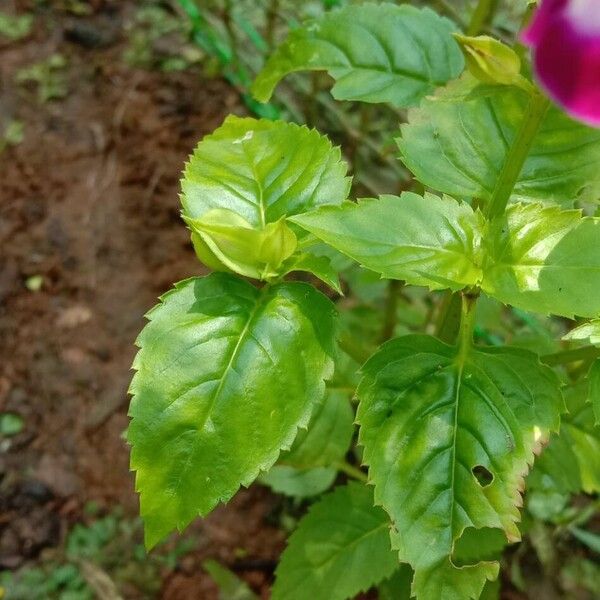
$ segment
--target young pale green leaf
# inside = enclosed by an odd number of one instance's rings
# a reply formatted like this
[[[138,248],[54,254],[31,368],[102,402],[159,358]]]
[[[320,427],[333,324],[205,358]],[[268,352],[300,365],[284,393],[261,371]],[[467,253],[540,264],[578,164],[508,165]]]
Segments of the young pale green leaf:
[[[268,279],[277,275],[282,263],[296,251],[297,239],[294,233],[284,220],[266,224],[263,228],[255,229],[242,217],[228,209],[212,209],[196,220],[183,216],[192,231],[192,239],[199,237],[214,257],[230,270],[245,276],[260,279]]]
[[[507,541],[519,540],[517,524],[524,476],[541,441],[558,427],[563,402],[557,377],[530,352],[508,348],[473,349],[467,356],[433,338],[425,336],[407,336],[389,342],[366,363],[358,393],[360,402],[357,419],[360,425],[360,442],[364,447],[364,459],[375,487],[375,501],[386,509],[393,521],[392,543],[399,551],[400,560],[410,563],[416,572],[412,590],[419,600],[463,600],[478,598],[486,581],[497,577],[498,563],[487,561],[457,567],[456,543],[470,527],[475,535],[490,536],[490,529],[502,530]]]
[[[136,487],[140,494],[140,511],[144,520],[147,546],[152,546],[175,528],[180,530],[198,515],[206,515],[220,502],[229,500],[241,485],[249,485],[261,470],[267,470],[275,463],[281,450],[291,447],[298,428],[307,426],[314,406],[325,394],[324,382],[333,372],[334,307],[328,299],[308,285],[294,282],[259,289],[229,274],[217,273],[204,278],[193,278],[177,284],[148,315],[149,322],[138,338],[139,351],[134,362],[136,372],[131,385],[130,425],[127,438],[131,446],[131,468],[136,471]]]
[[[524,309],[545,314],[554,314],[569,317],[577,316],[594,317],[600,313],[600,218],[583,217],[578,210],[561,211],[557,206],[526,205],[510,205],[504,216],[493,221],[486,237],[486,260],[484,266],[484,277],[481,286],[486,293],[505,303]]]
[[[388,577],[399,567],[396,553],[391,550],[389,535],[390,524],[387,514],[381,508],[373,506],[373,493],[370,487],[350,482],[347,486],[339,487],[312,506],[291,537],[277,569],[272,595],[273,600],[344,600],[351,598]]]
[[[453,34],[465,56],[467,68],[476,79],[484,83],[496,85],[531,85],[520,75],[521,67],[521,61],[518,55],[511,47],[492,37],[484,35],[475,37],[458,34]]]
[[[600,320],[596,319],[575,328],[563,337],[564,340],[573,341],[587,341],[591,344],[597,347],[600,347]]]
[[[347,197],[351,180],[346,176],[347,166],[342,162],[339,148],[334,148],[329,141],[314,130],[288,123],[229,116],[219,128],[200,142],[186,166],[182,183],[183,216],[194,219],[200,218],[211,209],[228,209],[242,217],[254,228],[261,228],[286,216],[302,213],[325,204],[341,204]]]
[[[450,198],[441,198],[431,194],[419,195],[406,192],[399,197],[387,195],[377,200],[367,199],[355,204],[348,202],[338,207],[324,207],[313,212],[293,217],[293,221],[339,251],[351,257],[365,267],[387,278],[404,280],[411,284],[427,286],[432,289],[448,288],[456,290],[478,283],[481,278],[481,269],[478,265],[484,217],[465,203],[460,204]]]
[[[565,389],[565,396],[568,412],[562,419],[560,434],[552,435],[549,443],[536,463],[528,479],[528,489],[546,494],[558,493],[563,494],[573,494],[582,492],[593,493],[600,493],[600,427],[594,422],[592,405],[588,402],[589,394],[588,382],[584,380],[576,385]]]
[[[296,468],[292,466],[276,464],[267,473],[260,475],[258,481],[262,484],[267,486],[277,493],[296,498],[309,498],[321,494],[329,489],[333,484],[337,475],[337,469],[333,467]]]
[[[296,246],[294,234],[284,222],[284,217],[301,213],[326,204],[340,204],[346,199],[350,184],[339,148],[334,148],[328,140],[313,130],[287,123],[229,116],[221,127],[200,142],[186,166],[182,183],[183,217],[192,230],[191,238],[198,258],[213,270],[231,272],[266,280],[283,275],[292,270],[309,271],[339,290],[337,275],[327,263],[301,250],[291,255]]]
[[[458,198],[475,198],[486,201],[490,199],[499,176],[527,110],[528,95],[519,89],[500,86],[489,86],[472,90],[471,85],[465,79],[450,84],[435,96],[424,100],[420,107],[409,112],[408,123],[401,128],[401,137],[398,141],[402,160],[421,182],[431,188]],[[552,106],[548,111],[529,153],[512,195],[515,201],[537,201],[552,202],[567,205],[578,199],[596,201],[600,193],[600,131],[571,120],[559,108]]]
[[[418,9],[407,4],[397,6],[387,3],[348,6],[329,13],[323,17],[291,32],[286,40],[272,55],[252,86],[252,91],[256,98],[264,102],[270,98],[278,82],[288,74],[303,70],[326,70],[336,82],[332,90],[333,96],[339,100],[355,100],[367,102],[387,102],[399,107],[413,106],[437,87],[458,76],[464,68],[463,57],[451,34],[456,29],[453,23],[428,9]]]
[[[300,469],[304,469],[321,466],[331,466],[337,461],[342,460],[349,450],[354,430],[354,414],[347,394],[339,391],[328,391],[325,398],[315,410],[307,429],[299,431],[295,441],[290,450],[282,454],[279,463],[289,465]]]

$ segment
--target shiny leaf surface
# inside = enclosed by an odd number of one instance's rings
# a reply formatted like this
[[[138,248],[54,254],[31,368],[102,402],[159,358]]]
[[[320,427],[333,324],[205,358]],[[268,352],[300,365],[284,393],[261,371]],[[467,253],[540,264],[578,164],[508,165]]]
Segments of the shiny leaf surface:
[[[273,223],[266,224],[263,228],[255,229],[242,217],[236,213],[227,209],[211,209],[199,219],[184,218],[192,231],[192,238],[197,246],[199,238],[215,258],[229,270],[245,276],[260,279],[268,279],[277,275],[283,262],[293,254],[297,246],[296,236],[283,219]]]
[[[365,199],[356,204],[346,203],[338,207],[325,207],[313,212],[294,217],[292,221],[300,225],[332,247],[349,256],[365,267],[378,273],[387,278],[400,279],[415,285],[423,285],[433,289],[449,288],[455,290],[477,283],[481,278],[481,269],[478,265],[483,223],[483,216],[464,203],[460,204],[450,198],[441,198],[428,193],[424,197],[413,193],[404,193],[399,197],[387,195],[377,199]]]
[[[288,74],[303,70],[326,70],[335,81],[332,93],[337,100],[355,100],[367,102],[386,102],[400,107],[413,106],[437,87],[458,76],[463,69],[464,63],[460,50],[450,34],[456,29],[453,23],[428,9],[418,9],[407,4],[396,6],[389,4],[371,4],[344,7],[291,32],[286,40],[271,56],[253,84],[252,91],[258,100],[267,101],[280,80]]]
[[[577,327],[564,336],[563,339],[571,341],[586,341],[595,346],[600,347],[600,320],[593,320],[589,322]]]
[[[574,210],[561,211],[558,207],[545,207],[533,205],[510,205],[504,217],[494,220],[486,237],[486,258],[482,288],[488,294],[503,302],[523,309],[546,314],[592,317],[600,313],[600,218],[582,217],[580,211]]]
[[[346,176],[347,166],[342,162],[339,148],[334,148],[329,141],[314,130],[288,123],[229,116],[222,125],[199,143],[186,166],[182,182],[182,202],[184,216],[195,219],[200,218],[211,209],[229,209],[245,219],[253,227],[263,227],[268,223],[273,223],[286,216],[302,213],[324,204],[341,204],[347,197],[350,181]]]
[[[475,348],[465,356],[454,348],[428,336],[406,336],[387,343],[367,362],[358,392],[360,403],[357,418],[360,425],[360,442],[364,447],[364,461],[369,467],[369,478],[375,485],[375,501],[387,510],[394,524],[392,539],[401,560],[410,563],[416,572],[412,591],[419,599],[438,600],[478,598],[487,579],[495,579],[499,564],[490,561],[456,567],[455,545],[467,528],[474,528],[474,534],[487,536],[490,528],[501,530],[508,541],[518,540],[520,536],[517,525],[523,480],[541,439],[557,428],[563,403],[558,380],[550,369],[541,365],[534,353],[508,348]]]
[[[475,198],[485,201],[490,199],[510,148],[524,119],[528,101],[527,95],[519,89],[500,86],[484,88],[480,91],[470,89],[472,84],[461,81],[451,83],[434,97],[426,98],[419,107],[409,112],[408,123],[401,127],[401,137],[398,141],[402,160],[421,182],[427,186],[458,198]],[[527,202],[536,201],[553,202],[568,206],[578,199],[596,201],[600,191],[600,131],[573,121],[556,107],[551,107],[548,111],[527,158],[512,195],[513,200]]]
[[[203,278],[193,278],[177,284],[148,315],[149,322],[136,341],[140,349],[133,364],[136,371],[130,390],[132,394],[128,440],[132,447],[131,466],[136,472],[136,488],[140,494],[141,514],[144,520],[147,545],[152,546],[175,528],[180,530],[198,515],[207,515],[219,502],[229,500],[241,485],[249,485],[262,470],[267,470],[276,462],[281,449],[290,448],[299,427],[306,427],[314,406],[325,394],[324,380],[333,374],[334,308],[330,301],[307,284],[287,283],[259,289],[233,276],[220,273]]]

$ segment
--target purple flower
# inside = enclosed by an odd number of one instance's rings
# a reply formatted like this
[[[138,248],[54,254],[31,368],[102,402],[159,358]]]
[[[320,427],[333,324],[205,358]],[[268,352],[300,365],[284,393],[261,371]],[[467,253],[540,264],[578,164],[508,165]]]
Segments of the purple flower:
[[[522,34],[522,41],[532,47],[535,70],[540,83],[552,98],[564,107],[566,111],[575,118],[594,126],[600,127],[600,0],[542,0],[530,26]]]

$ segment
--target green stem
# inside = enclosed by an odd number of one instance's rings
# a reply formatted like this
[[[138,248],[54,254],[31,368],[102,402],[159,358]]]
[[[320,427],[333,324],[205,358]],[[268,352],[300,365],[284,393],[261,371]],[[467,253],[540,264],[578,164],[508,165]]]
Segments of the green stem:
[[[551,354],[545,355],[540,357],[541,362],[550,366],[554,366],[563,365],[579,361],[589,360],[593,360],[600,357],[600,348],[589,345],[579,348],[570,350],[566,350]]]
[[[454,293],[448,289],[440,305],[435,331],[435,335],[442,341],[449,344],[454,343],[458,335],[460,325],[462,300],[460,292]]]
[[[332,466],[343,472],[350,477],[362,482],[367,483],[368,479],[367,475],[363,471],[356,467],[344,461],[335,461]]]
[[[270,48],[272,52],[276,45],[276,22],[279,15],[279,0],[271,0],[268,11],[267,15],[266,38]]]
[[[466,33],[469,36],[478,36],[490,21],[497,4],[497,0],[479,0],[477,5],[473,13],[468,27]]]
[[[488,218],[500,217],[504,212],[530,150],[536,135],[549,107],[549,100],[537,91],[533,91],[530,100],[525,118],[509,151],[496,183],[488,208],[487,214]]]
[[[475,324],[475,309],[479,293],[466,290],[462,293],[461,298],[462,299],[460,325],[457,342],[458,348],[458,358],[459,364],[464,365],[473,344],[473,335]]]
[[[398,299],[402,285],[402,282],[398,280],[389,280],[388,285],[383,326],[381,336],[381,342],[385,342],[392,338],[395,330],[397,319]]]

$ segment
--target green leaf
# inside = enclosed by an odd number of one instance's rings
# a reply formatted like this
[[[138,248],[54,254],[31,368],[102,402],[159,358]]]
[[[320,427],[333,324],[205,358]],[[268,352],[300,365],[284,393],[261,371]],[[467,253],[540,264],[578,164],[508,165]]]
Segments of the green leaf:
[[[10,437],[19,434],[25,428],[25,423],[22,417],[16,413],[8,412],[0,413],[0,436]]]
[[[589,388],[586,379],[565,389],[565,396],[568,412],[562,419],[560,434],[552,435],[548,444],[537,461],[527,480],[528,490],[528,507],[533,514],[541,518],[549,519],[562,510],[561,499],[581,492],[600,493],[600,427],[594,424],[592,405],[588,402]]]
[[[297,254],[293,256],[284,263],[282,270],[284,275],[291,272],[298,271],[302,271],[311,273],[338,293],[342,294],[338,273],[334,267],[329,257],[315,254],[308,250]]]
[[[354,430],[354,414],[347,393],[328,390],[325,398],[315,410],[307,429],[300,430],[290,450],[282,454],[279,462],[296,468],[303,469],[320,466],[329,466],[344,458],[350,447]]]
[[[220,128],[200,142],[186,166],[182,183],[183,217],[192,228],[192,241],[198,258],[212,270],[233,271],[246,276],[265,279],[283,275],[293,270],[310,271],[338,290],[337,273],[323,260],[319,260],[299,246],[297,252],[291,255],[295,247],[294,232],[288,229],[283,219],[328,204],[341,204],[347,197],[351,179],[346,176],[347,166],[341,159],[340,149],[332,146],[328,139],[305,127],[287,123],[229,116]],[[299,234],[305,234],[301,229],[296,228]]]
[[[454,549],[454,561],[457,566],[461,566],[475,564],[483,560],[488,561],[494,561],[500,559],[507,542],[506,537],[501,529],[491,528],[487,528],[477,529],[470,527],[465,529],[462,535],[456,542]]]
[[[569,413],[563,420],[560,436],[566,438],[566,442],[570,445],[577,459],[581,480],[581,489],[587,493],[600,493],[600,427],[595,424],[592,405],[588,401],[588,382],[584,381],[569,389],[565,393]]]
[[[141,514],[144,520],[147,546],[153,546],[175,527],[180,530],[198,515],[204,516],[220,502],[229,500],[241,485],[249,485],[261,471],[269,469],[277,460],[280,450],[291,446],[299,427],[306,427],[314,407],[325,394],[324,380],[332,375],[335,310],[330,301],[306,283],[284,283],[259,290],[234,276],[219,273],[203,278],[193,278],[177,284],[148,315],[149,321],[136,342],[140,348],[134,363],[136,372],[131,385],[130,425],[127,438],[132,446],[131,466],[136,472],[136,487],[140,494]]]
[[[600,554],[600,535],[594,533],[586,530],[575,527],[571,527],[570,531],[581,543],[585,545],[595,553]]]
[[[219,128],[200,142],[186,166],[182,183],[182,194],[183,215],[193,219],[200,218],[211,209],[228,209],[243,217],[253,228],[261,228],[284,217],[305,212],[324,204],[341,204],[347,197],[351,180],[346,176],[347,166],[342,162],[339,148],[334,148],[328,140],[313,130],[288,123],[229,116]]]
[[[392,574],[398,567],[397,555],[390,548],[388,515],[381,508],[373,506],[372,488],[356,483],[350,483],[345,486],[337,488],[311,507],[290,538],[276,572],[276,579],[272,594],[273,600],[344,600],[366,590]]]
[[[253,593],[247,583],[240,579],[231,571],[214,560],[207,560],[202,563],[203,567],[209,574],[219,587],[219,600],[258,600],[258,596]]]
[[[408,564],[401,564],[399,569],[389,578],[382,582],[378,587],[379,600],[409,600],[412,598],[411,591],[411,585],[414,573]]]
[[[196,235],[202,240],[202,248],[207,248],[214,257],[228,269],[245,276],[260,279],[268,279],[276,276],[283,262],[295,252],[297,245],[297,237],[283,219],[273,223],[269,223],[260,229],[253,229],[247,221],[236,213],[227,209],[211,209],[198,220],[183,216],[192,231],[192,240],[197,243]]]
[[[596,319],[575,328],[563,337],[564,340],[573,341],[587,341],[591,344],[597,347],[600,347],[600,320]]]
[[[411,564],[415,572],[412,592],[421,600],[465,600],[479,597],[486,580],[493,580],[498,574],[498,563],[488,561],[456,568],[455,545],[468,528],[474,528],[470,535],[490,536],[490,529],[502,530],[507,541],[517,541],[520,535],[517,525],[523,480],[541,440],[558,427],[563,402],[557,377],[530,352],[509,348],[478,348],[465,355],[454,348],[428,336],[406,336],[387,343],[363,367],[364,376],[358,391],[360,402],[357,418],[360,425],[359,441],[364,447],[364,461],[369,467],[369,476],[375,485],[375,501],[386,509],[393,521],[392,543],[399,551],[400,560]]]
[[[527,480],[528,490],[544,494],[547,501],[551,501],[556,506],[560,506],[560,501],[553,497],[557,494],[563,496],[581,491],[582,485],[578,459],[573,447],[573,442],[565,425],[570,415],[564,415],[562,418],[561,431],[560,435],[552,435],[550,442],[536,462]],[[541,507],[544,511],[548,507]]]
[[[267,473],[259,476],[259,482],[271,488],[274,492],[288,496],[299,498],[307,498],[321,494],[330,488],[333,484],[337,475],[337,469],[330,467],[319,467],[302,469],[286,465],[278,465],[273,466]]]
[[[486,84],[499,85],[520,85],[531,89],[531,85],[520,74],[521,68],[521,60],[517,53],[511,47],[492,37],[485,35],[474,37],[454,33],[454,37],[458,42],[464,55],[468,71],[478,80]]]
[[[584,559],[580,554],[572,553],[564,565],[561,569],[559,574],[563,589],[568,590],[585,590],[589,591],[592,598],[597,595],[597,590],[600,589],[600,566],[597,560]]]
[[[503,302],[523,309],[546,314],[553,314],[571,317],[575,315],[590,317],[600,315],[600,218],[583,217],[578,210],[561,210],[554,206],[545,207],[536,205],[510,205],[504,216],[493,221],[486,237],[486,259],[482,289],[488,294]]]
[[[424,185],[457,198],[475,198],[485,201],[490,199],[509,150],[515,140],[527,109],[528,95],[519,89],[500,86],[490,86],[472,89],[473,82],[466,78],[458,82],[453,82],[432,97],[425,99],[418,108],[409,111],[408,124],[401,126],[401,137],[398,142],[403,162]],[[596,201],[600,193],[600,130],[591,128],[572,120],[557,107],[551,106],[534,141],[512,195],[513,200],[526,202],[535,201],[553,202],[568,205],[579,199]]]
[[[0,14],[0,36],[7,38],[12,41],[20,40],[31,32],[33,26],[34,18],[32,14],[26,14],[15,16],[2,11]]]
[[[336,81],[331,93],[337,100],[355,100],[367,102],[387,102],[400,107],[413,106],[437,87],[458,76],[464,68],[463,56],[451,35],[456,28],[453,23],[428,9],[419,9],[405,4],[398,6],[389,4],[350,6],[327,14],[323,17],[291,32],[286,40],[272,55],[252,86],[252,92],[258,100],[267,101],[282,78],[291,73],[303,70],[325,70]]]
[[[479,600],[500,600],[500,580],[498,579],[494,581],[488,581],[485,586],[483,590]]]
[[[541,491],[532,487],[528,491],[526,498],[527,504],[527,509],[538,521],[552,521],[557,518],[560,519],[568,505],[570,500],[570,495],[561,493],[553,490]]]
[[[354,430],[354,414],[348,398],[348,394],[338,391],[329,390],[324,399],[316,408],[307,429],[300,429],[290,450],[282,453],[278,462],[270,471],[260,477],[261,483],[270,487],[276,492],[290,496],[303,498],[318,495],[330,488],[337,475],[336,462],[343,460],[350,446]]]
[[[588,397],[593,409],[595,420],[595,425],[600,427],[600,360],[595,360],[591,367],[587,377],[589,386]]]
[[[423,196],[405,192],[399,197],[386,195],[377,200],[368,198],[356,204],[347,202],[338,207],[324,207],[313,212],[293,217],[293,221],[336,249],[352,258],[368,269],[375,271],[385,277],[404,280],[414,285],[423,285],[433,289],[449,288],[455,290],[477,283],[481,278],[481,269],[478,265],[483,217],[479,211],[475,212],[465,203],[460,204],[449,198],[440,198],[431,194]]]

